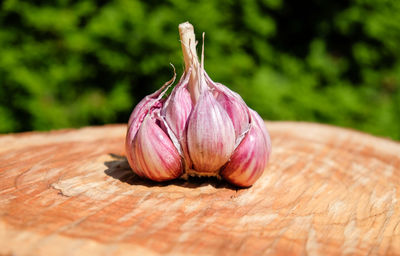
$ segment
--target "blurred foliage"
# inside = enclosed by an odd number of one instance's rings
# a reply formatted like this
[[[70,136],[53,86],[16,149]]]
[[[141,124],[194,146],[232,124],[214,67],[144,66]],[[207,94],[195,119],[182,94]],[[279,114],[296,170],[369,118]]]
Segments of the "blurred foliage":
[[[0,133],[33,130],[41,130],[118,122],[126,122],[133,107],[141,98],[153,91],[171,77],[172,71],[169,63],[173,63],[181,75],[183,68],[177,25],[187,20],[194,24],[198,39],[206,31],[206,69],[213,80],[221,82],[240,93],[248,104],[268,120],[296,120],[315,121],[349,127],[400,140],[400,4],[399,0],[371,0],[333,1],[311,0],[306,1],[286,0],[227,0],[192,1],[176,0],[161,1],[113,0],[80,0],[30,1],[4,0],[1,2],[0,21]]]

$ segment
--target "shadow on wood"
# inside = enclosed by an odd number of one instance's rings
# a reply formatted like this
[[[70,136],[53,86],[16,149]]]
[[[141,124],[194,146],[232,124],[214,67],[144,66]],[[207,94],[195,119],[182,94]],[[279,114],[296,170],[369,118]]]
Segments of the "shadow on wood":
[[[142,178],[135,174],[131,169],[126,158],[126,157],[117,154],[112,153],[108,154],[115,160],[109,161],[104,162],[104,165],[109,168],[103,172],[107,175],[122,182],[127,183],[130,185],[141,185],[149,187],[162,187],[174,185],[189,188],[195,188],[210,185],[218,189],[225,188],[237,191],[243,189],[232,185],[227,182],[223,180],[218,179],[214,177],[190,177],[186,180],[182,179],[177,179],[169,181],[160,182],[156,182],[151,180]]]

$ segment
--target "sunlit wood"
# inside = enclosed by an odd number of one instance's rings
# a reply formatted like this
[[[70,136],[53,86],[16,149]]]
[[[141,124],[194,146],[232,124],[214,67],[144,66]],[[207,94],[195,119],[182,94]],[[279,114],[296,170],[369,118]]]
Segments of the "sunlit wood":
[[[131,172],[125,158],[124,146],[125,126],[118,125],[41,133],[37,132],[0,136],[0,255],[154,255],[168,253],[172,255],[327,255],[348,254],[355,255],[400,254],[400,144],[392,141],[349,130],[329,126],[306,123],[282,122],[269,122],[267,126],[271,134],[273,150],[268,167],[261,178],[251,188],[238,190],[224,182],[213,179],[192,179],[187,182],[182,180],[166,183],[156,183],[140,179]]]

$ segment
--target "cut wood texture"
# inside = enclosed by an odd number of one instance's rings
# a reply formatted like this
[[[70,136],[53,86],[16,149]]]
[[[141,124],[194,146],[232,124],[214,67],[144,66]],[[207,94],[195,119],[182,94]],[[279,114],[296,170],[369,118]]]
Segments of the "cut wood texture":
[[[116,125],[49,132],[35,132],[0,136],[0,255],[245,255],[400,255],[400,144],[392,141],[345,129],[316,124],[287,122],[271,122],[266,124],[272,137],[273,152],[268,166],[262,177],[249,189],[237,189],[222,181],[204,178],[158,183],[140,179],[131,172],[125,157],[124,140],[126,125]]]

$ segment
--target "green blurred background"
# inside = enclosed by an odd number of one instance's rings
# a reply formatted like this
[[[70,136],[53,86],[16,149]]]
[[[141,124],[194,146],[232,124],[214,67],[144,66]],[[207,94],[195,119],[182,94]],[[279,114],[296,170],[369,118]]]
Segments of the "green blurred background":
[[[182,0],[154,1],[118,0],[111,1],[81,0],[34,1],[2,0],[0,15],[0,133],[34,130],[44,130],[110,123],[126,123],[135,104],[170,78],[173,73],[169,63],[176,65],[179,77],[183,69],[178,30],[178,23],[189,21],[195,26],[197,37],[206,31],[206,69],[213,80],[220,82],[240,93],[246,102],[267,120],[300,120],[326,123],[353,128],[400,141],[400,0],[343,0],[337,1],[315,0],[230,0],[186,1]]]

